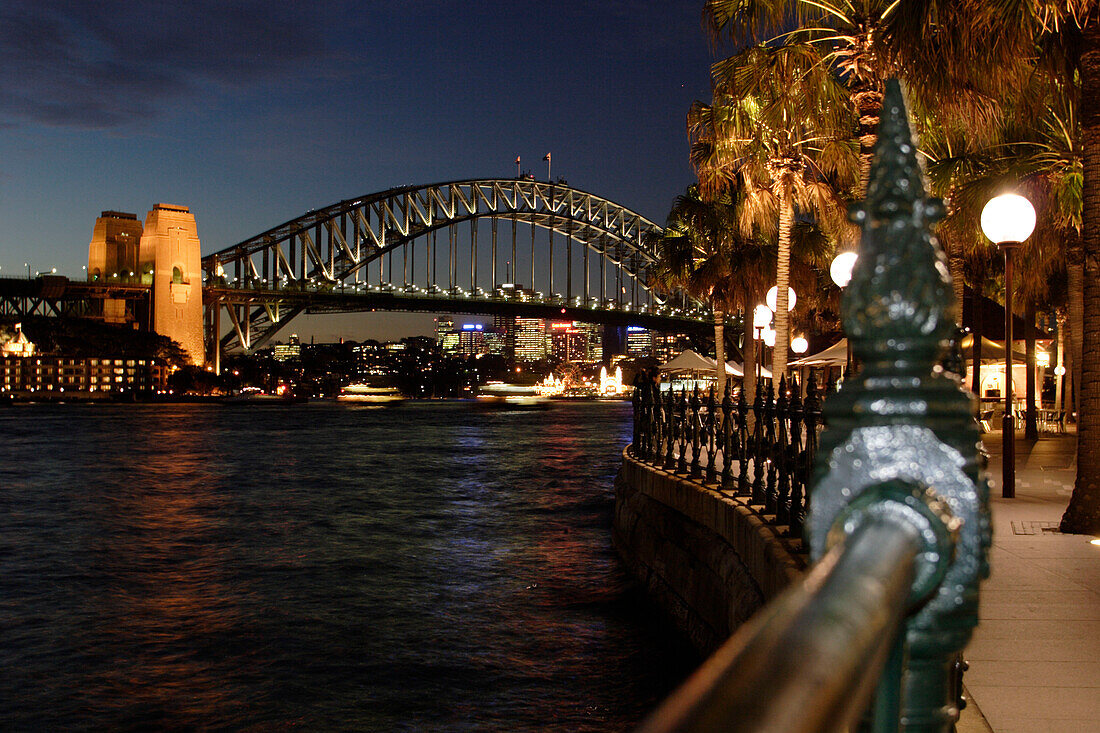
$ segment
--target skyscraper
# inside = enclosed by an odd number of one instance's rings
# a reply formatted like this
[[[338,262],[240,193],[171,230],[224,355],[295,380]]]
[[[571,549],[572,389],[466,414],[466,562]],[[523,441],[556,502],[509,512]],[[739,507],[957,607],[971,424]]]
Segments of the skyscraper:
[[[516,361],[537,361],[543,359],[547,356],[546,339],[546,323],[543,319],[515,317],[514,322],[514,352]]]
[[[627,355],[634,357],[648,357],[653,355],[653,337],[651,332],[644,328],[636,326],[630,326],[627,330]]]

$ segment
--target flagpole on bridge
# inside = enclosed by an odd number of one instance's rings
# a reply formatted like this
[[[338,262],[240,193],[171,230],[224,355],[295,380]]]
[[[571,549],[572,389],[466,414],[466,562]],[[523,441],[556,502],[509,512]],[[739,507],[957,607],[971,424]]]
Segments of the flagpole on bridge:
[[[548,165],[548,182],[552,182],[551,171],[551,154],[549,151],[544,158]]]

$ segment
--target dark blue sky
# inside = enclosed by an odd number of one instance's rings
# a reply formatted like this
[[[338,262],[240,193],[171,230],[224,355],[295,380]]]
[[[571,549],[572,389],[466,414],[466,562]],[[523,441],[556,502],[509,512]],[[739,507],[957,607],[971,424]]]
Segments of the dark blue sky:
[[[553,152],[553,174],[662,223],[673,198],[694,179],[687,158],[684,116],[693,99],[709,97],[709,51],[700,27],[700,0],[450,2],[411,0],[399,3],[347,2],[30,2],[7,0],[0,6],[0,276],[16,276],[30,268],[81,276],[95,217],[107,208],[143,214],[158,201],[188,205],[196,215],[204,253],[216,251],[309,210],[398,185],[472,177],[513,176],[517,154],[541,179],[546,176],[544,153]],[[364,337],[351,326],[317,327],[318,336]]]

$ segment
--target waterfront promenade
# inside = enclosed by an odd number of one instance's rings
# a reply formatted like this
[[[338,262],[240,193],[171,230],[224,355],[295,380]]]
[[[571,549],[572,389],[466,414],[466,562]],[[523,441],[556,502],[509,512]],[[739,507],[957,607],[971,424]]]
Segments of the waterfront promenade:
[[[1058,534],[1057,526],[1070,497],[1075,476],[1075,435],[1045,436],[1036,442],[1017,440],[1016,498],[1001,499],[1001,432],[992,432],[982,437],[990,458],[988,469],[993,482],[991,504],[994,535],[990,561],[993,572],[981,588],[980,623],[964,655],[971,666],[963,678],[971,701],[958,728],[962,732],[991,731],[998,733],[1095,733],[1100,731],[1100,547],[1089,544],[1089,536]]]

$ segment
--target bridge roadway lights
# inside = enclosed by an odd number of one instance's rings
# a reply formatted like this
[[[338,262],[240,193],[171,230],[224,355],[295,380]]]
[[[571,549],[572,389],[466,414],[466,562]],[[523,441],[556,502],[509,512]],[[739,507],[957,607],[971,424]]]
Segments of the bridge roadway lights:
[[[609,288],[616,300],[624,295],[633,302],[646,297],[648,273],[658,258],[650,235],[660,233],[662,228],[617,203],[564,185],[514,179],[474,179],[401,187],[342,201],[314,211],[203,258],[203,268],[210,282],[255,282],[336,283],[374,271],[382,278],[381,264],[389,260],[391,281],[395,272],[393,255],[405,253],[406,281],[438,282],[436,265],[448,246],[435,241],[440,229],[451,235],[448,287],[456,286],[456,227],[470,224],[472,237],[469,243],[472,263],[477,261],[476,221],[486,217],[493,221],[492,267],[488,269],[496,286],[496,266],[506,250],[497,250],[497,223],[511,224],[513,234],[508,268],[513,282],[518,268],[515,235],[517,226],[531,228],[531,290],[543,285],[535,280],[535,261],[548,259],[553,273],[553,236],[566,236],[566,253],[574,242],[584,250],[584,297],[605,299]],[[550,250],[535,253],[535,229],[550,231]],[[432,264],[416,270],[416,247],[422,244],[432,254],[419,262]],[[478,279],[477,267],[471,267],[469,287],[480,297]],[[581,272],[578,266],[570,260],[565,282]],[[589,271],[589,253],[596,255],[600,267]],[[591,291],[593,275],[598,278],[598,294]],[[641,312],[640,308],[627,306],[624,312]]]

